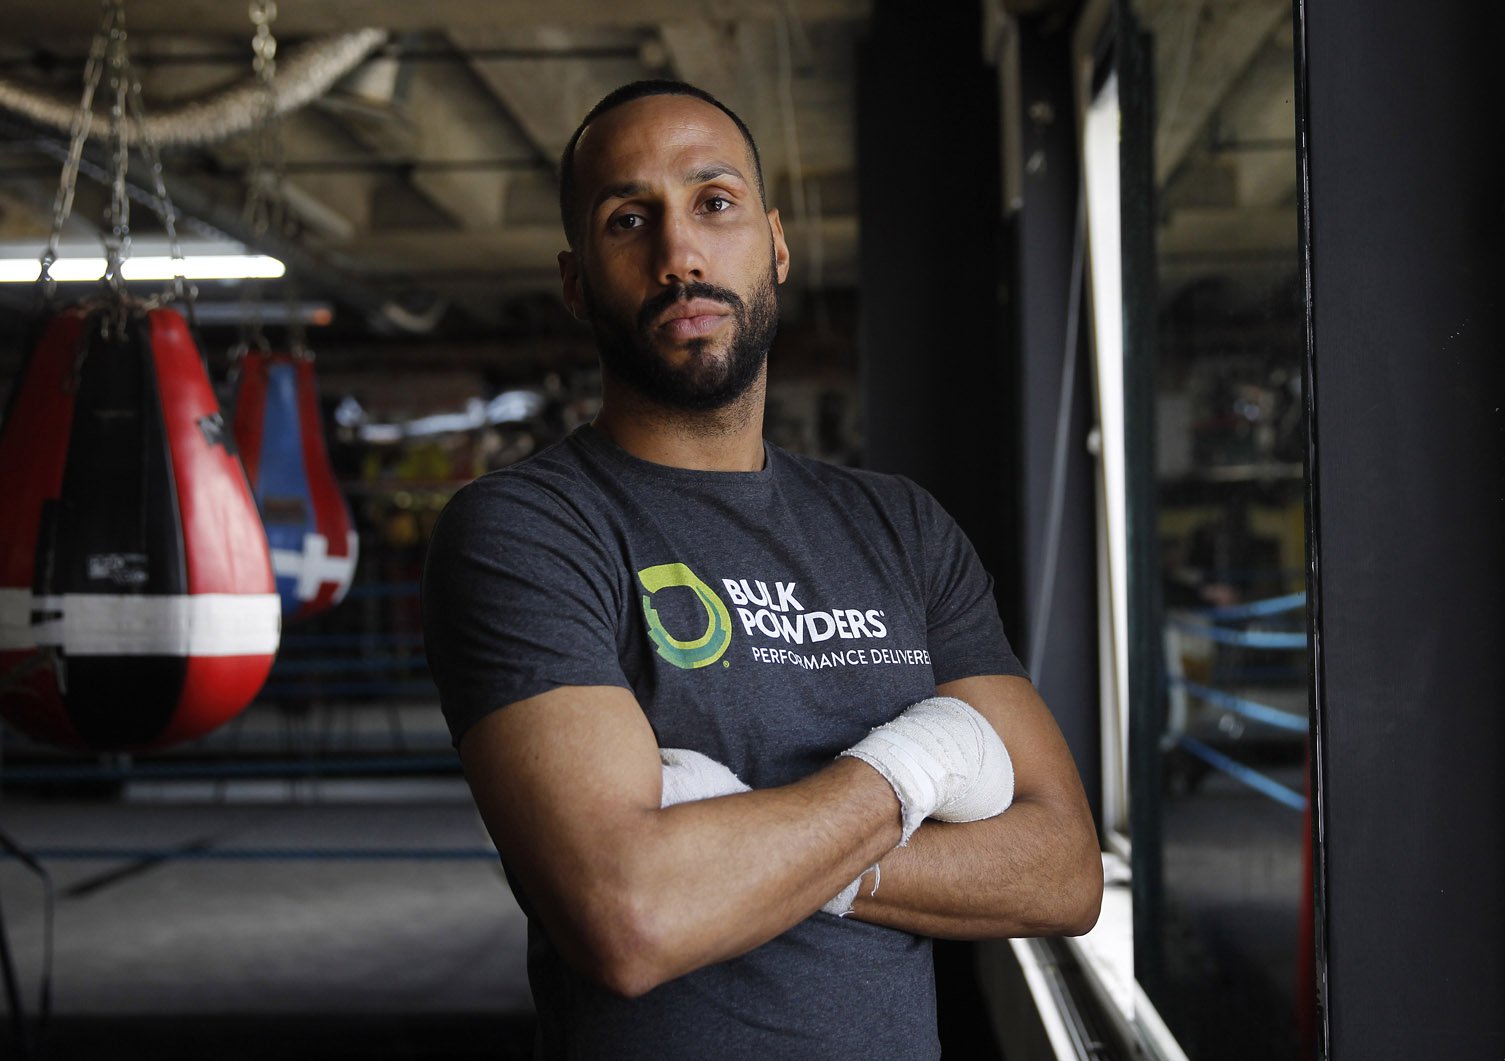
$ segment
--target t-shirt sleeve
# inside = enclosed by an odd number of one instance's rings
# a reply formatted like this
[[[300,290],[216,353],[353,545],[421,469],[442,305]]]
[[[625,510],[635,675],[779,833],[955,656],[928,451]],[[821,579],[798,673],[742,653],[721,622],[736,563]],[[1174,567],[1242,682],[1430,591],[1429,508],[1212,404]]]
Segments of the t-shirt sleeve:
[[[483,478],[459,491],[440,516],[427,552],[422,590],[422,616],[429,669],[439,691],[441,707],[455,744],[483,715],[563,685],[629,685],[620,666],[616,639],[617,579],[598,538],[580,517],[542,487],[506,473]]]
[[[963,678],[990,674],[1028,676],[1011,648],[1001,622],[994,593],[994,581],[982,565],[971,542],[952,517],[923,488],[916,487],[926,598],[929,647],[936,684]]]

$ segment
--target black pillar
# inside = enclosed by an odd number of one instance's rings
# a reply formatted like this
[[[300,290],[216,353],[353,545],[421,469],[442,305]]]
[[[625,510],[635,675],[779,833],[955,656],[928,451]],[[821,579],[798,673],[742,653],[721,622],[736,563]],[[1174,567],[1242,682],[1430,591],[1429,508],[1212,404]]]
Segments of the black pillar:
[[[1001,292],[1003,233],[997,74],[983,62],[981,5],[977,0],[937,5],[877,0],[859,58],[858,155],[861,238],[859,328],[866,466],[909,476],[931,491],[966,531],[997,584],[1009,637],[1018,637],[1019,565],[1013,515],[1017,485],[1013,463],[1013,379],[1005,349]]]
[[[1079,213],[1080,155],[1072,70],[1070,9],[1019,20],[1020,99],[1005,102],[1020,112],[1023,195],[1014,220],[1012,330],[1018,389],[1011,397],[1012,431],[1017,439],[1024,616],[1016,644],[1072,750],[1095,816],[1101,819],[1101,792],[1096,531],[1096,468],[1086,444],[1094,419],[1086,266]]]
[[[1006,347],[998,73],[984,62],[980,0],[940,4],[876,0],[858,66],[858,160],[861,234],[859,335],[867,467],[907,475],[929,490],[958,521],[994,577],[1004,624],[1017,649],[1022,611],[1017,523],[1016,388]],[[976,983],[971,944],[936,942],[935,960],[941,1043],[947,1056],[995,1057],[985,1009]]]
[[[908,475],[930,490],[965,529],[996,582],[1001,612],[1015,651],[1028,666],[1040,641],[1047,647],[1033,677],[1062,728],[1096,811],[1100,803],[1093,468],[1085,447],[1092,391],[1084,319],[1075,346],[1066,350],[1078,173],[1068,13],[1025,19],[1020,26],[1022,99],[1005,102],[1025,114],[1022,166],[1028,164],[1023,204],[1013,222],[1003,217],[998,73],[983,58],[981,4],[919,5],[878,0],[861,57],[858,108],[861,233],[861,342],[867,466]],[[1051,509],[1057,428],[1066,357],[1076,358],[1074,398],[1065,404],[1068,427],[1059,506]]]
[[[1303,213],[1307,279],[1312,595],[1317,814],[1327,1056],[1345,1061],[1382,1057],[1505,1057],[1505,529],[1505,398],[1501,384],[1501,211],[1496,146],[1499,118],[1498,7],[1465,0],[1323,0],[1298,6],[1301,159],[1307,192]]]

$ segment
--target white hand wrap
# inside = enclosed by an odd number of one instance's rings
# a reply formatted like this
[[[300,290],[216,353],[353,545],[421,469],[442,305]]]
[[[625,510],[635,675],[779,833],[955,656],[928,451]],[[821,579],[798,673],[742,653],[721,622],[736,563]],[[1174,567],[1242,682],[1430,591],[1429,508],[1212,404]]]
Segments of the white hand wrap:
[[[661,809],[681,803],[749,791],[751,787],[744,783],[726,766],[698,752],[687,749],[661,748],[662,780]]]
[[[874,864],[829,901],[820,908],[825,912],[842,918],[850,913],[863,883],[864,877],[869,873],[873,873],[873,884],[869,896],[876,894],[881,874],[880,864]]]
[[[1010,756],[991,724],[967,704],[952,697],[935,697],[917,702],[890,722],[873,729],[864,739],[840,755],[857,757],[877,769],[892,786],[902,806],[901,847],[926,817],[952,822],[970,822],[992,817],[1006,809],[1013,799],[1014,777]]]

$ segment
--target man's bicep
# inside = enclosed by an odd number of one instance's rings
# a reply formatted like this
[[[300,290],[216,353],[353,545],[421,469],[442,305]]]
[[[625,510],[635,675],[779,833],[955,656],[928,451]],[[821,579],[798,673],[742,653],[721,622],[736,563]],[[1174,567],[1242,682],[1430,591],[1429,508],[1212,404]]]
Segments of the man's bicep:
[[[597,890],[610,885],[609,872],[615,846],[630,839],[636,824],[659,806],[661,770],[654,733],[630,692],[613,686],[569,686],[555,689],[489,713],[464,734],[459,750],[467,781],[498,850],[550,927],[566,937],[577,927],[583,907],[595,902]]]

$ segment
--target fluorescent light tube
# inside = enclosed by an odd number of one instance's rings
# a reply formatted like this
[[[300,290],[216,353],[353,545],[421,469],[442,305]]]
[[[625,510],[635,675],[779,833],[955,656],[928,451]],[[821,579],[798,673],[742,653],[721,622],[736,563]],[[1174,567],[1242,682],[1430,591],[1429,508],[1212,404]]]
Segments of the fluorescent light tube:
[[[285,275],[285,265],[271,256],[236,254],[205,255],[195,254],[176,260],[168,256],[145,256],[128,258],[122,265],[122,275],[126,281],[166,281],[180,275],[189,280],[275,279]],[[58,259],[51,267],[50,276],[58,282],[87,282],[103,278],[107,261],[102,257],[71,257]],[[0,282],[28,283],[37,281],[41,264],[35,259],[0,259]]]

